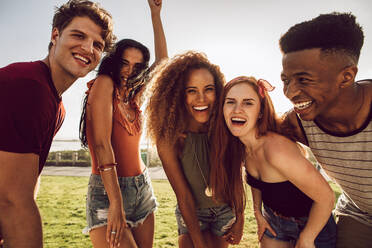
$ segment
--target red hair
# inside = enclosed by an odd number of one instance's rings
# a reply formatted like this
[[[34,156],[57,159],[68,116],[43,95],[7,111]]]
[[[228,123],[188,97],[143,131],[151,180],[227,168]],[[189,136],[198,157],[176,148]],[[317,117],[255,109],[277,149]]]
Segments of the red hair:
[[[223,112],[224,102],[227,94],[231,88],[238,84],[245,83],[252,87],[259,97],[261,106],[260,108],[261,118],[258,119],[256,124],[257,130],[257,137],[263,136],[269,131],[277,132],[277,121],[274,108],[271,99],[266,90],[262,90],[262,86],[257,85],[258,81],[253,77],[238,77],[228,82],[225,86],[218,102],[216,118],[215,122],[216,124],[212,132],[211,159],[210,180],[210,184],[212,188],[214,199],[226,202],[235,209],[236,212],[240,213],[244,211],[246,201],[245,196],[242,178],[242,164],[245,160],[245,147],[238,137],[233,136],[226,125]]]

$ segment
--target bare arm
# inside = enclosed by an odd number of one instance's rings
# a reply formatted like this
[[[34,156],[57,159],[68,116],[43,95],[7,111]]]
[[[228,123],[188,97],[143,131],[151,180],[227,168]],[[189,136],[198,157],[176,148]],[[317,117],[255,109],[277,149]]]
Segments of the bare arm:
[[[313,204],[311,208],[307,224],[301,233],[298,241],[296,247],[314,247],[314,240],[327,222],[330,216],[334,205],[335,197],[333,192],[329,185],[323,177],[307,159],[301,153],[296,144],[278,135],[272,142],[268,142],[268,146],[265,148],[265,152],[268,156],[268,161],[285,177],[310,198],[313,200]]]
[[[155,55],[155,60],[154,65],[158,63],[163,59],[168,57],[167,46],[166,40],[163,28],[160,12],[161,12],[162,4],[162,0],[148,0],[149,6],[150,6],[152,22],[154,35]]]
[[[260,190],[253,187],[251,187],[252,198],[253,200],[253,205],[254,215],[256,219],[257,225],[257,231],[258,239],[260,242],[262,238],[266,229],[267,229],[275,236],[276,236],[276,232],[274,231],[270,225],[263,216],[262,213],[262,197],[261,192]]]
[[[6,247],[31,248],[38,248],[42,247],[42,226],[40,214],[34,198],[34,191],[38,176],[39,164],[39,156],[32,153],[25,153],[25,154],[0,151],[0,210],[0,223],[3,237]]]
[[[98,165],[110,164],[115,162],[114,152],[111,143],[112,122],[113,114],[112,98],[113,94],[113,82],[108,76],[100,75],[95,81],[91,89],[87,104],[87,121],[91,124],[93,136],[92,144],[94,153],[97,159]],[[113,238],[116,237],[115,244],[119,241],[122,231],[126,226],[126,222],[121,193],[115,167],[113,169],[101,172],[101,177],[110,202],[109,212],[107,219],[107,229],[106,238],[108,242],[112,243],[114,242]],[[118,233],[115,235],[111,235],[111,230]]]
[[[162,60],[169,57],[168,56],[168,55],[166,39],[162,23],[161,16],[162,0],[148,0],[149,7],[150,7],[152,23],[153,27],[154,38],[155,54],[155,60],[150,69],[152,69]],[[142,99],[143,94],[145,90],[145,87],[141,87],[143,88],[136,94],[135,98],[135,102],[137,102],[138,106],[142,105],[144,99]]]
[[[186,224],[191,238],[193,242],[195,248],[200,247],[207,247],[204,239],[201,232],[198,220],[196,215],[196,211],[194,199],[183,173],[177,157],[177,153],[175,148],[169,145],[162,142],[159,142],[157,145],[158,153],[169,181],[176,195],[177,201],[183,218]]]

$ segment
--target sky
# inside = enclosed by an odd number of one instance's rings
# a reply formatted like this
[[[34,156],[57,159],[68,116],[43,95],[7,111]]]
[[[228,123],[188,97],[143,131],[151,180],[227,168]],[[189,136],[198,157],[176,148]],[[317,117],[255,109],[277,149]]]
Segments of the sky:
[[[365,37],[360,59],[357,80],[361,79],[372,78],[372,0],[315,0],[309,1],[292,0],[163,0],[162,18],[168,46],[168,52],[170,57],[189,50],[193,50],[205,53],[212,63],[219,65],[227,80],[243,75],[266,79],[277,88],[270,94],[277,112],[283,112],[293,107],[283,94],[280,77],[281,69],[281,55],[278,43],[280,36],[286,32],[294,24],[314,18],[320,14],[329,13],[335,11],[353,13],[363,28]],[[65,2],[61,0],[13,0],[11,1],[0,1],[0,67],[19,61],[33,61],[43,59],[47,54],[47,47],[50,40],[51,25],[55,7]],[[148,47],[151,53],[151,63],[154,59],[153,36],[150,13],[147,0],[98,0],[100,4],[113,15],[114,23],[114,31],[118,39],[131,38],[139,41]],[[86,83],[95,76],[95,72],[91,72],[87,76],[76,81],[62,96],[66,112],[65,122],[55,138],[60,139],[78,139],[78,126],[80,117],[82,101],[86,87]]]

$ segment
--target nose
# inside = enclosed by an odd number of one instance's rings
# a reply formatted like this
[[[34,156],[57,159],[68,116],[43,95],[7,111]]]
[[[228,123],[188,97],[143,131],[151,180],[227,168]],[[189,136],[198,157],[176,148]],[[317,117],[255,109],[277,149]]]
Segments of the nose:
[[[90,53],[93,53],[93,41],[88,39],[84,41],[83,42],[82,44],[81,47],[85,52],[92,54]]]
[[[201,103],[205,102],[206,97],[204,93],[200,93],[200,91],[197,95],[197,98],[198,102],[202,102]]]
[[[286,97],[291,100],[292,99],[297,95],[298,95],[300,90],[297,85],[296,82],[289,82],[288,84],[283,87],[283,91]]]
[[[235,104],[233,111],[235,113],[241,113],[242,112],[242,108],[241,104]]]
[[[128,75],[131,75],[134,69],[134,65],[130,64],[128,70]]]

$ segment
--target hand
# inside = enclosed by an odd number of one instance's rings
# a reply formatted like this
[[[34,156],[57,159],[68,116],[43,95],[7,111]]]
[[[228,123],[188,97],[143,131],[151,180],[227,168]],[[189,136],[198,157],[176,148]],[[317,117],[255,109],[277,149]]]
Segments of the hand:
[[[314,239],[314,238],[309,237],[305,237],[307,236],[303,234],[305,233],[301,233],[299,237],[299,238],[296,243],[295,248],[315,248]]]
[[[119,242],[122,238],[123,230],[128,227],[126,223],[126,220],[124,211],[122,205],[118,206],[114,204],[110,204],[109,211],[108,209],[107,225],[106,240],[109,244],[111,248],[120,246]]]
[[[152,15],[153,14],[160,14],[161,6],[162,8],[162,0],[148,0],[149,7],[150,7]]]
[[[261,214],[257,214],[255,215],[257,224],[257,229],[258,241],[261,242],[263,236],[266,229],[271,232],[274,236],[277,236],[276,232],[274,230],[267,221]]]
[[[238,218],[235,222],[231,227],[227,233],[221,237],[224,239],[229,243],[233,245],[238,244],[240,243],[243,233],[244,217],[242,218]]]

